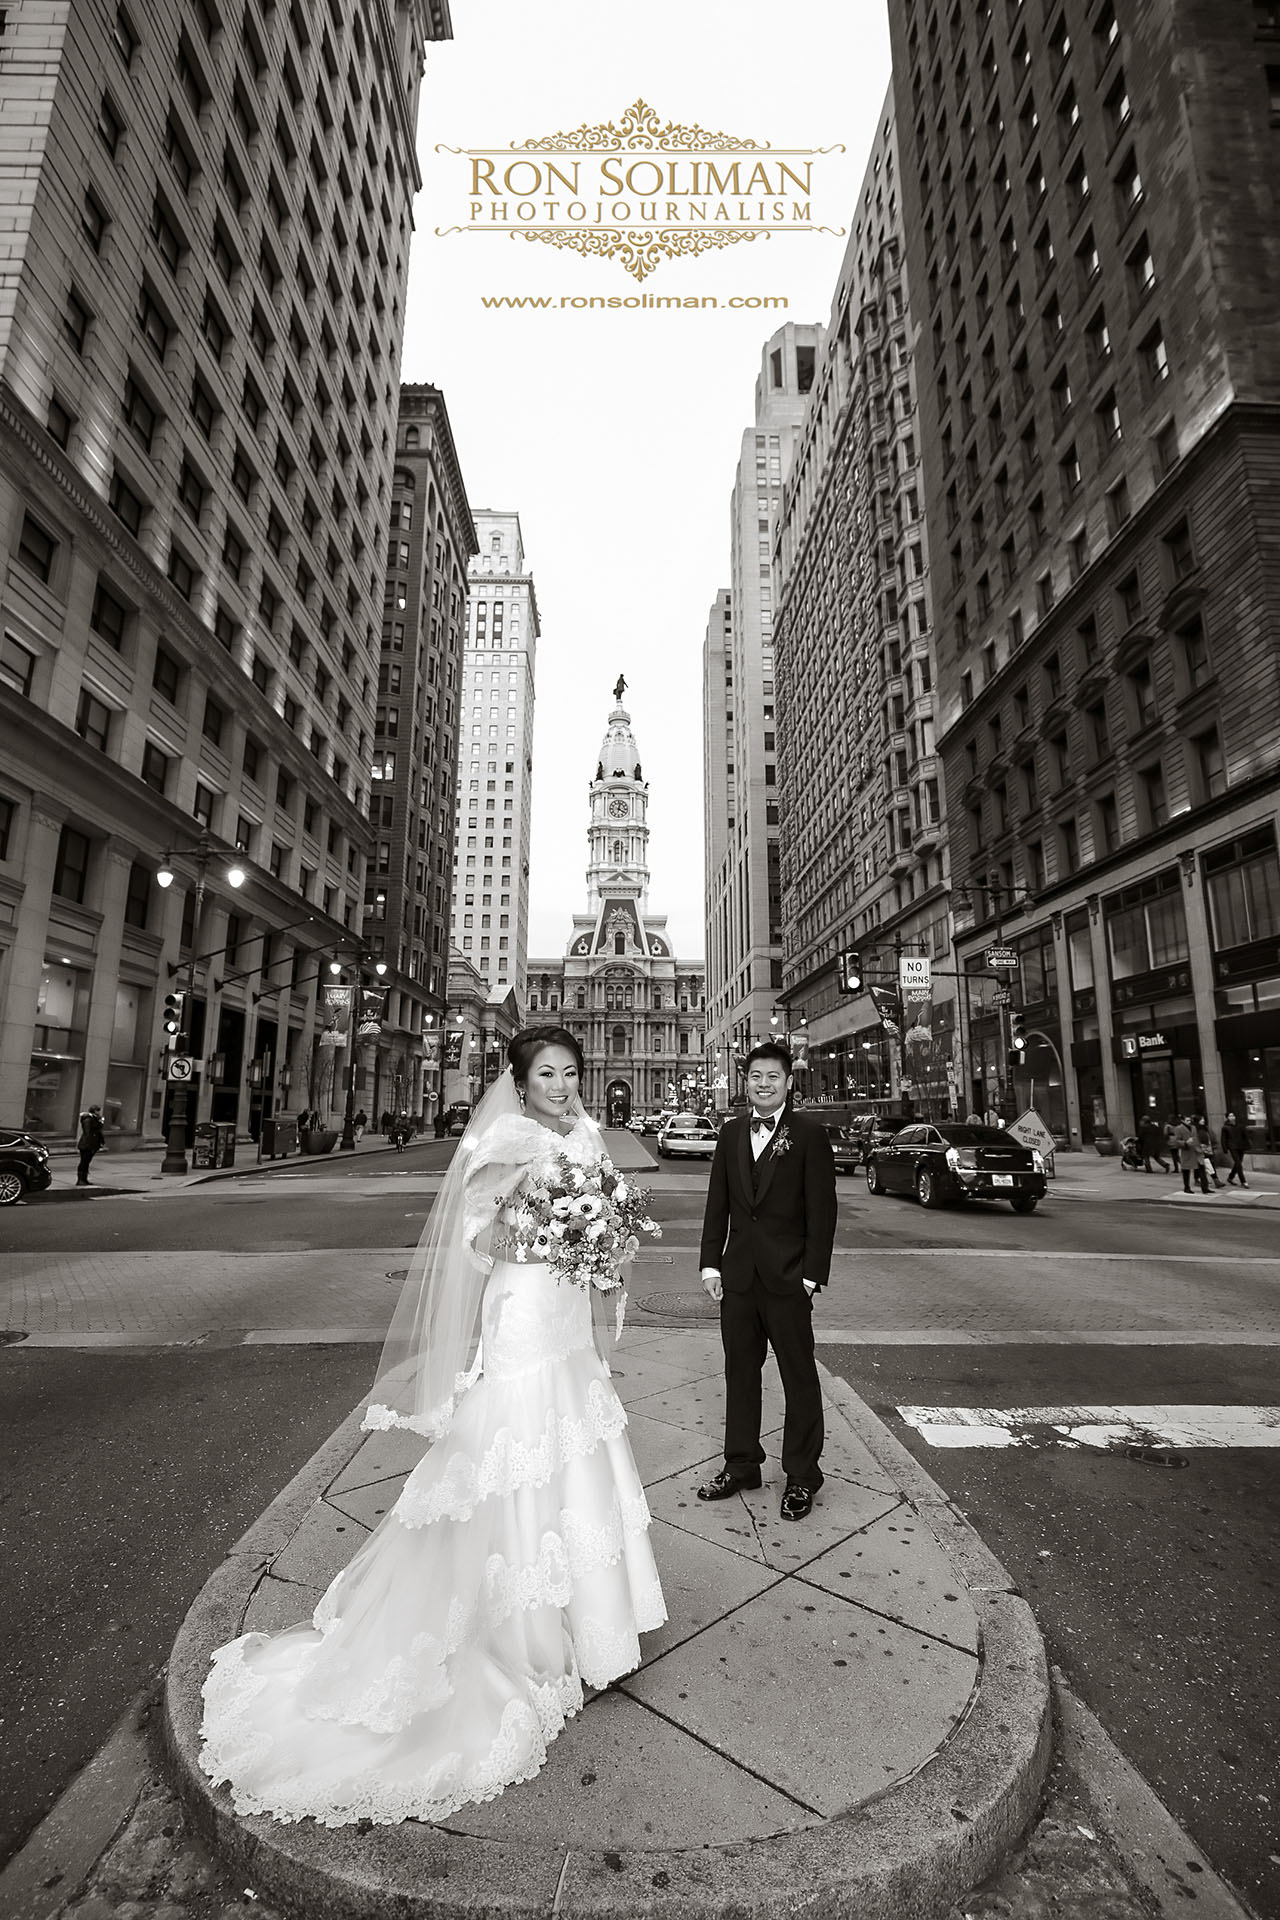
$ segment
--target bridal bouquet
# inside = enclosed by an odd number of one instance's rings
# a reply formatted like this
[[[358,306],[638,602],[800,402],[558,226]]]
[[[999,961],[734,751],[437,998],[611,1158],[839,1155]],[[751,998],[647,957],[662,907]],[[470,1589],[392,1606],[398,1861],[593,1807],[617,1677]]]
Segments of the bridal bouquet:
[[[547,1262],[564,1278],[577,1285],[613,1292],[622,1285],[622,1267],[638,1253],[641,1234],[660,1236],[661,1229],[648,1212],[648,1191],[629,1182],[605,1156],[583,1165],[560,1152],[545,1172],[530,1175],[508,1204],[510,1242],[515,1260]]]

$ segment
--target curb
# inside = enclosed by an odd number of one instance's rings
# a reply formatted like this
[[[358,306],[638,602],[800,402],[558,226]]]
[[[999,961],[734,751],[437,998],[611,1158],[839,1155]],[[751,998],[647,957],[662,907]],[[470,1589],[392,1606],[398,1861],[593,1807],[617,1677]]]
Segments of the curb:
[[[723,1847],[588,1849],[482,1840],[423,1825],[332,1829],[236,1815],[226,1787],[214,1789],[198,1764],[201,1688],[212,1650],[238,1634],[248,1601],[275,1556],[362,1441],[358,1406],[234,1547],[189,1608],[168,1664],[163,1733],[176,1787],[197,1828],[222,1860],[283,1911],[314,1920],[540,1920],[550,1913],[590,1920],[645,1915],[654,1920],[781,1920],[801,1906],[810,1920],[941,1920],[953,1903],[996,1869],[1031,1822],[1049,1766],[1052,1738],[1048,1666],[1035,1618],[1007,1575],[934,1483],[853,1392],[822,1368],[826,1395],[898,1483],[972,1592],[981,1627],[979,1680],[968,1713],[946,1744],[910,1780],[816,1828]]]

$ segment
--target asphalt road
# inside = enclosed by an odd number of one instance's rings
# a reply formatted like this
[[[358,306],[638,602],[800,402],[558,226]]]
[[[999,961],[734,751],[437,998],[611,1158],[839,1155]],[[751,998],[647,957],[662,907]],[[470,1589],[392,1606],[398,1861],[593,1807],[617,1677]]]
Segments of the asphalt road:
[[[1274,1703],[1280,1692],[1277,1609],[1280,1515],[1276,1451],[1194,1450],[1174,1469],[1051,1442],[981,1452],[933,1447],[898,1415],[901,1405],[1276,1404],[1280,1320],[1278,1211],[1182,1208],[1057,1194],[1030,1218],[997,1206],[927,1212],[844,1179],[833,1282],[818,1305],[821,1358],[869,1399],[974,1522],[1034,1604],[1052,1654],[1121,1747],[1260,1915],[1280,1915]],[[0,1435],[16,1468],[0,1491],[0,1542],[10,1574],[0,1612],[7,1708],[0,1779],[0,1856],[40,1814],[164,1658],[179,1618],[212,1564],[364,1392],[408,1248],[417,1241],[447,1149],[431,1144],[357,1165],[324,1163],[184,1190],[26,1206],[3,1215],[0,1323],[31,1337],[0,1351]],[[697,1295],[696,1252],[707,1169],[666,1164],[655,1203],[665,1236],[633,1287],[633,1299]]]
[[[0,1443],[6,1465],[0,1493],[0,1861],[2,1865],[102,1742],[135,1695],[162,1668],[186,1609],[229,1548],[348,1413],[369,1385],[369,1347],[246,1347],[208,1352],[147,1348],[108,1353],[0,1347]]]

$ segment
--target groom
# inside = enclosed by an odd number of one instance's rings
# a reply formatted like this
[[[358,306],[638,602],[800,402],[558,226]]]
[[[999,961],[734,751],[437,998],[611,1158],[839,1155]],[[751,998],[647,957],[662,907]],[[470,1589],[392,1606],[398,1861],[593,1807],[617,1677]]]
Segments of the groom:
[[[697,1493],[701,1500],[718,1500],[762,1484],[760,1468],[765,1456],[760,1440],[763,1366],[768,1345],[773,1347],[786,1395],[782,1463],[786,1479],[780,1514],[786,1521],[806,1518],[824,1478],[818,1464],[823,1442],[823,1415],[812,1328],[812,1297],[828,1278],[837,1216],[834,1160],[826,1131],[791,1109],[792,1059],[786,1046],[770,1040],[753,1048],[744,1065],[752,1114],[728,1120],[720,1133],[711,1169],[700,1256],[704,1289],[719,1304],[726,1369],[725,1467]]]

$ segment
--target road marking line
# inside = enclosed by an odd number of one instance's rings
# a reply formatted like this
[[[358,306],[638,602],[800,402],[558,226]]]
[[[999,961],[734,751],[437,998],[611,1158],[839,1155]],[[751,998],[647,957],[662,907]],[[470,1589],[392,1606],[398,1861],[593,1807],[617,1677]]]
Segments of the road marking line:
[[[1100,1262],[1142,1262],[1150,1264],[1251,1265],[1280,1266],[1280,1257],[1242,1254],[1200,1254],[1058,1251],[977,1247],[933,1247],[895,1248],[868,1247],[856,1249],[840,1247],[835,1249],[836,1256],[867,1259],[893,1258],[1004,1259],[1020,1261],[1045,1260]]]
[[[1076,1345],[1098,1345],[1166,1347],[1226,1346],[1257,1347],[1280,1346],[1280,1331],[1236,1328],[1195,1331],[1135,1328],[1123,1330],[1065,1330],[1052,1329],[994,1330],[945,1327],[902,1329],[815,1327],[815,1342],[820,1346],[899,1346]]]
[[[1043,1443],[1051,1431],[1084,1446],[1105,1448],[1128,1444],[1177,1448],[1280,1448],[1280,1408],[1274,1407],[1191,1405],[1117,1405],[996,1408],[901,1406],[896,1411],[934,1447],[1003,1447]]]

